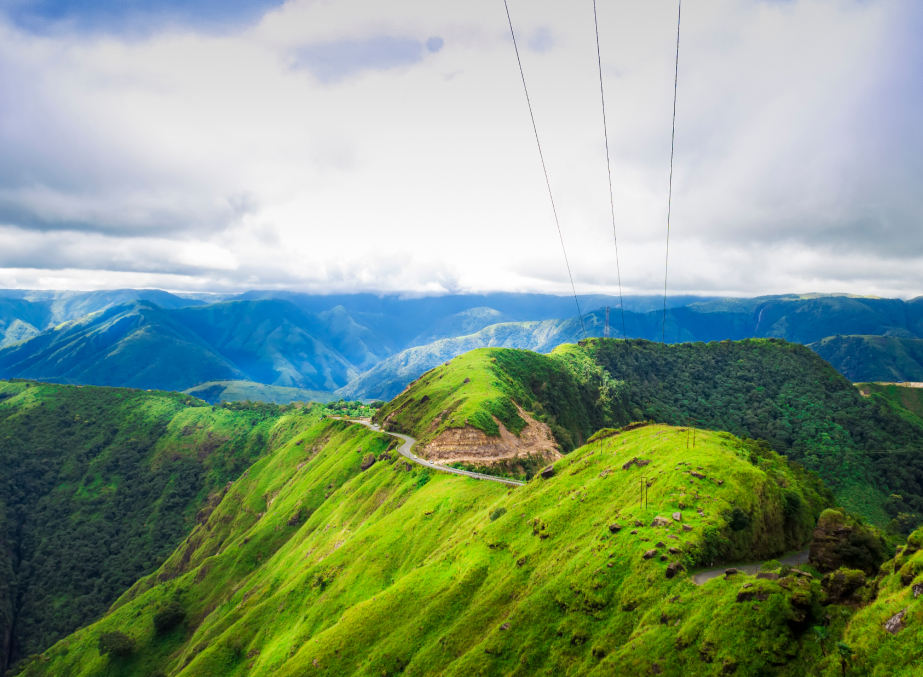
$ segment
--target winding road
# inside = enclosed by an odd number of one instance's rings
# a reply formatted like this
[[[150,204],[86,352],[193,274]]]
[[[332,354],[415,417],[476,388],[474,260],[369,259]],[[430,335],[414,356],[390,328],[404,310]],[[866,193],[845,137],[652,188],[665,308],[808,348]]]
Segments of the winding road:
[[[418,441],[410,436],[381,430],[380,426],[366,421],[351,419],[346,419],[353,423],[364,425],[377,432],[383,433],[401,439],[404,443],[397,449],[400,454],[411,461],[427,468],[448,473],[470,477],[475,479],[491,481],[513,486],[521,486],[525,483],[517,481],[479,473],[457,469],[429,462],[416,456],[412,451],[412,447]]]

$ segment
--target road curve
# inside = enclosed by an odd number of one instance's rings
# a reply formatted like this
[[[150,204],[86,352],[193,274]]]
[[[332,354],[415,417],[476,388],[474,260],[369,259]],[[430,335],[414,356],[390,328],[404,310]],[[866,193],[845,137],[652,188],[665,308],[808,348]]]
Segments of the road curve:
[[[479,473],[462,470],[432,463],[416,456],[412,451],[412,447],[418,441],[410,436],[381,430],[380,426],[361,420],[346,419],[353,423],[364,425],[375,431],[399,438],[404,442],[398,449],[399,453],[413,462],[427,468],[452,474],[467,476],[476,479],[496,482],[512,486],[521,486],[525,483],[517,481]]]
[[[724,575],[730,565],[697,572],[692,575],[693,582],[697,585],[701,585],[710,580],[719,576]],[[782,565],[799,566],[808,561],[810,551],[806,549],[780,558],[778,560]],[[755,576],[760,570],[763,563],[733,566],[740,573]]]

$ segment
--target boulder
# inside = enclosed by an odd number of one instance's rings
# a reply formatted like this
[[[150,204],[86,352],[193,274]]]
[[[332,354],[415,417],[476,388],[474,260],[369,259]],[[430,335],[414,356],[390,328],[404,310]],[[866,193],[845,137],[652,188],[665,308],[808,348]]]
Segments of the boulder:
[[[734,568],[729,568],[725,570],[725,576],[728,577],[740,573],[738,569]]]
[[[704,474],[693,471],[692,472],[691,470],[690,475],[696,478],[704,480],[706,477]]]
[[[644,525],[644,523],[640,520],[635,520],[634,525],[636,527],[643,527]]]
[[[643,467],[651,463],[651,461],[647,459],[643,459],[636,457],[623,464],[622,467],[623,470],[627,470],[633,467]]]
[[[667,579],[672,579],[678,573],[684,570],[684,567],[680,564],[676,562],[671,562],[667,567],[665,574]]]
[[[757,590],[743,590],[737,594],[736,602],[759,601],[764,601],[768,600],[768,594],[765,592]]]
[[[912,591],[914,598],[919,597],[922,593],[923,595],[923,584],[917,584],[912,587]]]
[[[670,521],[666,518],[658,516],[654,518],[651,524],[652,527],[662,527],[670,525]]]
[[[648,560],[656,556],[657,554],[657,550],[655,549],[651,549],[647,551],[642,555],[642,559]]]
[[[374,454],[370,452],[364,457],[360,465],[360,470],[364,471],[370,468],[376,462],[376,458]]]
[[[687,524],[683,524],[682,528],[684,532],[689,532],[693,530],[693,527]]]
[[[682,514],[679,512],[676,512],[672,513],[672,519],[677,522],[681,522],[682,520]]]
[[[665,555],[661,555],[659,559],[664,562],[669,560],[668,556],[664,554]]]
[[[614,524],[609,525],[608,530],[609,528],[610,533],[616,533],[622,529],[621,525],[617,523],[612,523]]]
[[[629,533],[632,535],[637,535],[638,533],[638,531],[637,530],[633,530]]]
[[[884,629],[894,636],[904,628],[903,619],[907,609],[904,609],[887,620],[884,625]]]
[[[671,554],[676,555],[681,553],[680,549],[676,547],[670,547],[667,551]]]
[[[541,471],[540,476],[544,479],[548,479],[554,476],[554,466],[549,466]]]
[[[658,542],[654,545],[658,548],[663,548],[667,546],[661,541],[662,542]]]

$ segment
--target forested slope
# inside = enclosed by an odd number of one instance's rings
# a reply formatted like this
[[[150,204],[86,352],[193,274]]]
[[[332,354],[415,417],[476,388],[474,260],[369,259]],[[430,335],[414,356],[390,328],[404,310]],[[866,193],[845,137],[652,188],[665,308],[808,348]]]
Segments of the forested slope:
[[[196,512],[220,489],[276,444],[276,440],[305,426],[318,415],[274,406],[215,408],[185,394],[124,389],[49,385],[22,381],[0,383],[0,650],[0,671],[12,659],[43,650],[53,642],[103,614],[112,602],[139,578],[158,568],[195,523]]]

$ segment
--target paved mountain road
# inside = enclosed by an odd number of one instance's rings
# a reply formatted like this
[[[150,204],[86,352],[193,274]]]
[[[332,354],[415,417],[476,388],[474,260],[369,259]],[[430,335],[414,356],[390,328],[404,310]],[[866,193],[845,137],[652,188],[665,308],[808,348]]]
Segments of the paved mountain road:
[[[462,470],[429,462],[416,456],[412,451],[412,447],[418,441],[410,436],[381,430],[380,426],[366,421],[347,419],[354,423],[364,425],[375,431],[399,438],[404,442],[398,449],[399,453],[411,461],[427,468],[452,474],[467,476],[476,479],[496,482],[512,486],[523,486],[523,482],[516,481],[474,472]]]

